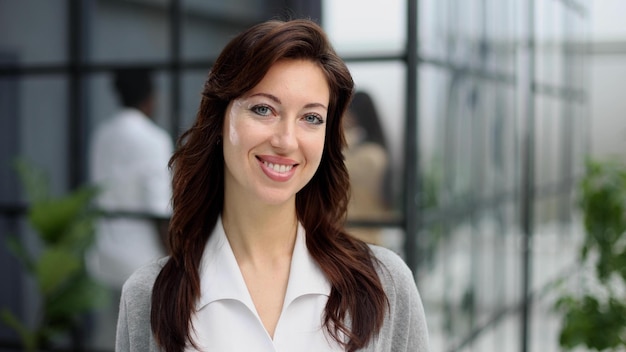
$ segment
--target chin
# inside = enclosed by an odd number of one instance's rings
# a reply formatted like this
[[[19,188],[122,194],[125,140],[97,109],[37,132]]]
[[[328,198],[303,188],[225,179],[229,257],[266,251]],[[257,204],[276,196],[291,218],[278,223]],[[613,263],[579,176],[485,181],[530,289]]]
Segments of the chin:
[[[275,206],[282,205],[286,203],[292,202],[295,204],[296,193],[292,192],[288,192],[284,190],[279,191],[267,192],[259,193],[259,198],[262,202],[266,204]]]

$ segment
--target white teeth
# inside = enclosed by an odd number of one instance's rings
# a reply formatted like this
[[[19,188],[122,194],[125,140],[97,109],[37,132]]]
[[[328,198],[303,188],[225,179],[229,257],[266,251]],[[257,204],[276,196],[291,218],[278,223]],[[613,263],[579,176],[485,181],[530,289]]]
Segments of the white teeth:
[[[280,173],[284,173],[290,171],[293,167],[293,165],[284,165],[269,163],[265,161],[263,163],[269,168],[273,169],[276,172]]]

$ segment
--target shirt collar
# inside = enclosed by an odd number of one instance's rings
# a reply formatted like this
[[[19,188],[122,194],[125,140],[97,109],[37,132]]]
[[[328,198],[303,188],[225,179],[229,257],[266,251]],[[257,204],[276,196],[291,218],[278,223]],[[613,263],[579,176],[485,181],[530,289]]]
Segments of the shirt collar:
[[[201,293],[200,297],[196,304],[196,310],[200,310],[209,303],[219,300],[231,299],[240,301],[253,311],[255,311],[254,305],[248,291],[244,280],[228,240],[225,234],[220,216],[205,247],[199,270]],[[285,308],[298,297],[311,294],[329,295],[331,286],[321,269],[311,256],[306,246],[306,234],[303,226],[299,222],[291,263],[288,285],[283,308]]]
[[[288,284],[285,298],[284,307],[287,307],[292,301],[301,296],[311,294],[317,294],[329,296],[331,288],[331,286],[328,280],[317,263],[309,253],[306,243],[306,233],[304,227],[298,222],[297,235],[292,258]]]
[[[234,299],[240,301],[254,311],[254,306],[245,284],[244,280],[229,242],[225,234],[221,218],[220,216],[211,235],[205,246],[199,270],[201,294],[200,298],[196,304],[196,310],[199,310],[206,305],[214,301],[225,299]]]
[[[136,108],[132,107],[124,107],[124,108],[120,110],[118,114],[121,116],[129,117],[134,118],[142,118],[142,119],[147,117],[143,112]]]

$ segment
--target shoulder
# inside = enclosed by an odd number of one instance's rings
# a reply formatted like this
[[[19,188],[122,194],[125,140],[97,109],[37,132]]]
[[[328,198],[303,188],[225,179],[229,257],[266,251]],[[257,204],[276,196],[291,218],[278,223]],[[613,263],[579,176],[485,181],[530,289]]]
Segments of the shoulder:
[[[144,114],[140,111],[132,108],[127,108],[117,113],[117,115],[108,121],[110,127],[109,128],[119,134],[136,142],[137,144],[142,143],[142,144],[151,143],[163,144],[172,143],[169,133],[152,119]]]
[[[162,127],[149,117],[139,112],[135,112],[136,115],[133,116],[132,122],[134,125],[135,132],[140,135],[145,144],[151,143],[157,146],[166,146],[170,147],[173,143],[170,134]]]
[[[364,170],[368,170],[371,168],[375,168],[375,170],[382,169],[388,164],[387,155],[385,150],[381,145],[374,143],[366,142],[347,149],[346,156],[346,163]]]
[[[414,275],[409,267],[399,255],[389,249],[382,247],[373,245],[369,245],[374,257],[376,269],[389,302],[392,311],[392,315],[405,314],[407,309],[412,309],[415,304],[421,304],[421,301]]]
[[[377,271],[385,289],[392,288],[415,287],[415,281],[411,270],[400,256],[391,250],[380,246],[373,245],[369,245],[372,252],[377,263]]]
[[[370,245],[371,250],[375,258],[377,271],[388,299],[389,307],[388,313],[376,340],[367,351],[429,351],[429,337],[424,309],[413,274],[402,258],[392,251],[382,247]]]
[[[168,132],[161,126],[155,121],[148,117],[145,117],[142,122],[145,126],[144,131],[149,132],[152,137],[162,143],[171,143],[171,138]]]
[[[164,258],[147,264],[138,269],[128,278],[123,287],[122,294],[123,299],[127,305],[137,307],[149,304],[154,283],[163,266],[167,262],[167,258]]]
[[[148,264],[135,271],[125,283],[123,287],[117,324],[116,341],[116,351],[156,351],[155,342],[152,337],[151,326],[151,305],[152,289],[155,281],[162,267],[167,261],[167,257]]]

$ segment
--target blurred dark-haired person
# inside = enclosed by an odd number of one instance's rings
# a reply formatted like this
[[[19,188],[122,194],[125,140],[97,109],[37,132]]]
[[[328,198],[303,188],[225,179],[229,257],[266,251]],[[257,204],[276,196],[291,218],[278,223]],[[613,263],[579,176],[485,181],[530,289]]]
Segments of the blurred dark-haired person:
[[[376,220],[381,221],[388,220],[394,217],[393,206],[394,197],[392,188],[391,161],[381,121],[373,100],[369,93],[365,91],[356,91],[343,119],[347,146],[344,151],[345,163],[351,180],[351,196],[347,214],[349,220]],[[352,234],[368,243],[384,245],[385,236],[379,228],[354,227],[350,229]]]
[[[173,152],[173,143],[169,134],[152,120],[155,103],[155,92],[151,70],[142,68],[125,68],[116,70],[113,75],[113,85],[122,106],[117,113],[97,126],[91,141],[89,162],[90,180],[101,188],[97,201],[98,207],[108,213],[98,223],[95,243],[88,255],[87,261],[89,270],[94,277],[120,293],[123,284],[136,269],[149,262],[165,256],[164,228],[171,213],[171,176],[167,164]]]
[[[337,56],[320,26],[310,20],[267,21],[251,27],[229,42],[208,74],[195,122],[180,138],[170,164],[173,171],[173,210],[169,234],[171,256],[134,272],[123,288],[117,332],[116,351],[300,351],[428,351],[428,336],[423,306],[411,271],[396,253],[381,247],[366,244],[347,233],[344,227],[350,189],[349,179],[342,153],[345,143],[341,119],[352,96],[354,83],[345,63]]]

